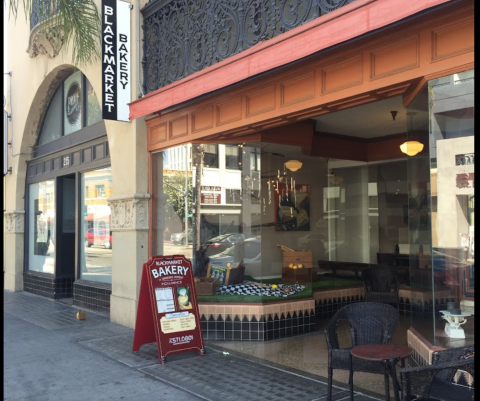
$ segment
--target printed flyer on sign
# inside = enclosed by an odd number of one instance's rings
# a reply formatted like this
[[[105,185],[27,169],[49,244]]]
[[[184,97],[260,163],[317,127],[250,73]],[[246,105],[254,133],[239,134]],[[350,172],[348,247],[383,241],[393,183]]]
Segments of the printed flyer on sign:
[[[194,314],[187,312],[181,312],[179,313],[175,313],[167,314],[160,319],[161,329],[163,333],[167,334],[186,331],[193,330],[196,328],[196,323]]]
[[[169,287],[165,288],[156,288],[155,291],[157,306],[158,313],[162,313],[171,312],[175,311],[175,307],[172,288]]]

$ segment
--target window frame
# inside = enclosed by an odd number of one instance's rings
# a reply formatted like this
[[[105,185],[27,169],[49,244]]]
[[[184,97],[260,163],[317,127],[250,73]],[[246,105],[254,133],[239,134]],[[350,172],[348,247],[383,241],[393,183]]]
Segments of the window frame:
[[[219,148],[218,144],[205,144],[204,147],[205,151],[204,152],[203,162],[205,168],[219,168]],[[206,151],[211,147],[215,147],[215,153]],[[212,161],[212,163],[209,162],[207,165],[207,155]]]

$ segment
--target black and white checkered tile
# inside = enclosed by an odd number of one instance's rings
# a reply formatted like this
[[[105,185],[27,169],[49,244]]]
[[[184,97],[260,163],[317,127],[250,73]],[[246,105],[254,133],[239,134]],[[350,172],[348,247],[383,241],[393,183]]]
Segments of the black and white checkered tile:
[[[277,288],[272,288],[273,284],[264,284],[245,281],[241,283],[232,285],[223,285],[217,290],[216,295],[223,295],[227,294],[232,295],[255,295],[268,296],[287,297],[304,290],[305,286],[297,284],[291,285],[277,284]]]

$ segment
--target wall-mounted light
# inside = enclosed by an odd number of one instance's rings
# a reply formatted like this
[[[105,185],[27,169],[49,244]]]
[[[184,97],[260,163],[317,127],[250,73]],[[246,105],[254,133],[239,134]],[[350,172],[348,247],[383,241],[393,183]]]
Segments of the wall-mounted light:
[[[289,169],[290,171],[294,172],[298,170],[302,167],[303,163],[298,160],[290,160],[284,163],[285,167]]]
[[[407,141],[400,145],[400,149],[401,151],[409,156],[413,156],[417,154],[423,150],[424,146],[423,144],[417,141]]]

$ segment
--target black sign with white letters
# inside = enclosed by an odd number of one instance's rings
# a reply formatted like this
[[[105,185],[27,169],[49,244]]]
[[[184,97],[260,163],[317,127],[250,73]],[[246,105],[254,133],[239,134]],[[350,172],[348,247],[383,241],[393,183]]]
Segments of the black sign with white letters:
[[[130,65],[130,4],[120,0],[102,0],[102,115],[103,119],[125,121],[129,121],[129,108],[128,104],[131,100],[130,85],[131,78]]]

